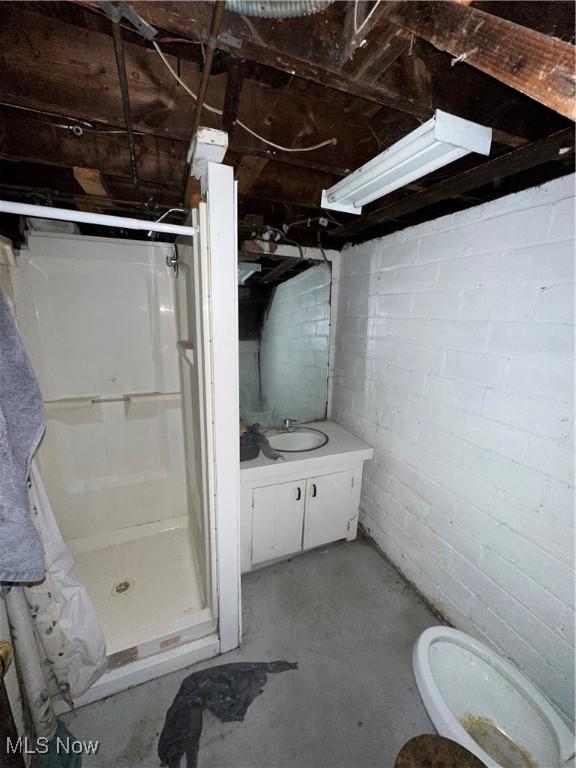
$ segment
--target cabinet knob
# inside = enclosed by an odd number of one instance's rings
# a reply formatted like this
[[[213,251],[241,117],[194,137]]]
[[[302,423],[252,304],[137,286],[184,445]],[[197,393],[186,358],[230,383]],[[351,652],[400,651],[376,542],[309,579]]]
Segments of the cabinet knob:
[[[312,484],[312,491],[311,495],[313,498],[316,497],[317,493],[317,489],[316,484]]]
[[[298,500],[298,502],[301,498],[301,488],[299,487],[297,487],[297,491],[296,500]]]

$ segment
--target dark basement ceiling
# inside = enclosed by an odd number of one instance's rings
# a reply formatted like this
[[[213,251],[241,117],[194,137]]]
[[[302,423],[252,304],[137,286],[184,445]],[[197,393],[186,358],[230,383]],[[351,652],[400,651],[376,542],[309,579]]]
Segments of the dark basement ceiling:
[[[241,240],[272,226],[290,225],[290,237],[304,244],[339,248],[345,241],[366,239],[474,205],[573,171],[574,51],[575,12],[573,2],[381,2],[359,37],[353,30],[354,2],[336,2],[314,16],[281,21],[251,19],[224,12],[205,100],[225,113],[222,117],[203,110],[201,124],[229,130],[229,149],[225,161],[234,166],[239,186],[239,224]],[[154,218],[170,207],[187,207],[184,171],[196,104],[166,70],[155,50],[123,20],[122,28],[139,184],[134,188],[110,22],[96,2],[75,2],[3,2],[0,35],[0,194],[1,198]],[[362,218],[333,214],[325,225],[319,204],[321,191],[428,119],[436,107],[490,126],[496,131],[490,159],[470,156],[367,207]],[[159,31],[158,43],[184,81],[197,92],[201,79],[204,45],[214,6],[211,2],[134,2],[128,4]],[[335,137],[337,144],[302,153],[274,150],[240,128],[238,119],[272,141],[287,147],[304,147]],[[375,5],[360,1],[357,14],[361,21]]]

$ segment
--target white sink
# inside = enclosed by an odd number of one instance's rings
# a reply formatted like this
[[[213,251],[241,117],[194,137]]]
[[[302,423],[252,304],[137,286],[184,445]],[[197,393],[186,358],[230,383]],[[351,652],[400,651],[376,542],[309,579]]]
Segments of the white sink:
[[[328,441],[328,436],[319,430],[312,428],[301,427],[288,431],[272,430],[265,433],[271,447],[280,452],[292,452],[309,451],[317,449],[325,445]]]

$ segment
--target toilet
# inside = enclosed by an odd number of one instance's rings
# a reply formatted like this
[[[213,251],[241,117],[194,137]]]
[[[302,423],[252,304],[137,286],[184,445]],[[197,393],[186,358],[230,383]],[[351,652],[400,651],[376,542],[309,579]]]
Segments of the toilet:
[[[574,735],[556,710],[532,683],[515,667],[483,644],[462,632],[448,627],[436,626],[425,630],[416,642],[413,652],[413,669],[419,692],[430,719],[439,734],[460,744],[474,754],[489,768],[568,768],[574,766]]]

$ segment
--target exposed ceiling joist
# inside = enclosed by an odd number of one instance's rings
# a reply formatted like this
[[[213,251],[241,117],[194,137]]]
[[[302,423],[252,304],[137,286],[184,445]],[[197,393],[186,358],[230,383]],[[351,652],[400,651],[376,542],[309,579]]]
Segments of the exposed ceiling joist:
[[[496,16],[457,2],[411,0],[395,4],[389,13],[392,21],[438,48],[456,57],[453,63],[462,62],[476,68],[572,120],[576,119],[576,91],[575,46]]]
[[[250,190],[253,184],[261,173],[269,160],[257,157],[243,156],[236,170],[235,177],[238,183],[238,190],[239,194],[243,194]]]
[[[245,37],[238,36],[233,48],[223,42],[218,43],[220,47],[231,52],[236,57],[248,60],[347,94],[383,105],[395,110],[423,119],[430,116],[431,110],[428,105],[420,103],[403,91],[372,80],[360,80],[343,72],[335,66],[304,59]],[[134,6],[146,21],[156,27],[171,32],[189,36],[192,40],[203,41],[204,28],[199,18],[176,11],[177,16],[169,14],[158,3],[136,2]],[[94,2],[86,2],[88,6]]]
[[[13,114],[9,116],[0,115],[0,158],[42,163],[70,168],[88,167],[110,175],[132,178],[132,170],[124,132],[114,133],[86,131],[79,137],[66,130],[54,127],[48,122],[34,121]],[[139,135],[134,138],[139,177],[142,181],[161,182],[169,186],[177,185],[186,161],[187,147],[184,142],[175,142],[171,139]]]
[[[342,71],[358,79],[377,79],[404,53],[410,48],[412,34],[390,22],[389,15],[392,3],[382,3],[375,9],[371,18],[364,15],[368,13],[367,3],[349,3],[346,16],[340,62]]]
[[[572,129],[567,129],[544,139],[525,146],[475,167],[454,177],[448,179],[422,191],[399,200],[380,206],[375,210],[368,212],[366,216],[335,230],[331,234],[343,237],[354,236],[381,223],[407,215],[435,203],[457,196],[495,181],[559,158],[574,153],[574,133]]]
[[[294,265],[294,259],[289,257],[285,259],[276,267],[258,277],[258,281],[264,283],[264,284],[273,282],[286,272],[290,270]]]
[[[233,137],[235,129],[235,124],[238,117],[241,96],[243,87],[244,77],[243,62],[233,59],[228,70],[226,89],[223,110],[222,127],[228,134],[230,143]]]
[[[421,220],[430,212],[439,216],[570,171],[570,154],[524,167],[537,142],[569,125],[568,119],[510,85],[497,69],[512,68],[514,77],[533,78],[538,55],[548,65],[558,39],[574,40],[574,6],[567,2],[475,1],[462,9],[489,18],[479,29],[472,22],[440,25],[434,14],[463,14],[452,2],[359,1],[354,22],[355,2],[334,2],[323,12],[299,19],[269,20],[223,12],[221,49],[214,58],[207,101],[223,115],[202,111],[201,125],[227,130],[231,137],[225,161],[235,167],[239,186],[240,231],[249,234],[261,225],[290,226],[290,232],[299,243],[316,244],[318,234],[381,233]],[[110,22],[93,2],[4,2],[0,39],[3,63],[0,86],[0,170],[8,172],[2,180],[18,195],[64,195],[75,205],[137,206],[150,212],[165,205],[182,206],[181,170],[185,165],[196,102],[165,68],[156,51],[125,22],[122,30],[140,188],[134,191]],[[437,108],[493,127],[493,161],[471,157],[394,194],[365,211],[367,217],[340,227],[334,219],[326,228],[316,222],[325,216],[320,207],[320,192],[410,132]],[[158,41],[171,67],[198,94],[202,70],[201,41],[206,44],[213,2],[127,2],[159,30]],[[488,78],[470,53],[485,27],[495,33],[483,43],[495,50],[483,58],[494,70]],[[409,17],[423,23],[416,9],[425,5],[434,11],[427,18],[434,34],[422,27],[416,34],[407,26]],[[502,171],[502,146],[530,149],[529,155],[509,153],[510,167]],[[544,47],[528,46],[526,63],[513,57],[534,34]],[[564,67],[559,57],[556,71],[541,70],[544,90]],[[270,141],[294,151],[271,147],[239,126],[239,120]],[[336,137],[338,142],[307,153],[299,150]],[[500,185],[491,183],[497,173],[515,177]],[[442,34],[459,42],[460,48],[449,48]],[[89,174],[74,178],[77,168],[89,168]],[[109,195],[98,195],[98,179]]]

